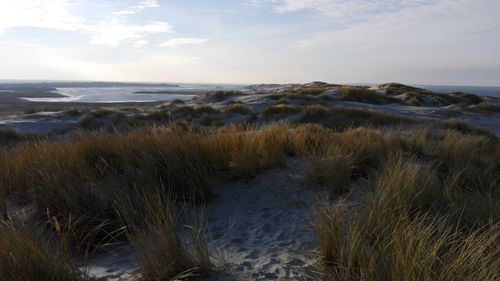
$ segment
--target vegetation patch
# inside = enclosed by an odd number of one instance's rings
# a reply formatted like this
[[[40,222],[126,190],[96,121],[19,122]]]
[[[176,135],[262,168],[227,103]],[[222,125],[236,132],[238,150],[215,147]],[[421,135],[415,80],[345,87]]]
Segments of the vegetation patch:
[[[445,129],[457,130],[465,134],[476,134],[489,136],[493,136],[491,133],[483,129],[473,126],[468,122],[464,120],[456,119],[447,119],[447,120],[443,122],[442,127]]]
[[[272,106],[271,106],[265,109],[261,114],[265,117],[273,115],[292,115],[300,112],[299,108],[293,106],[289,106],[285,104],[280,104]]]
[[[179,212],[176,203],[170,195],[150,194],[138,191],[134,196],[124,197],[116,201],[116,207],[126,228],[127,237],[141,266],[140,280],[148,281],[161,280],[175,280],[179,278],[185,279],[196,276],[207,274],[212,268],[205,236],[204,214],[195,214],[193,224],[188,226],[182,222],[182,217],[189,217],[189,213],[185,207],[183,213]],[[137,214],[137,210],[141,210],[140,215]]]
[[[227,99],[231,97],[238,96],[240,96],[242,93],[238,91],[216,91],[213,95],[216,100],[218,101],[222,101]]]
[[[56,240],[52,241],[40,230],[33,231],[22,226],[17,226],[0,220],[0,280],[18,281],[35,280],[46,281],[63,281],[72,280],[76,281],[91,280],[80,271],[76,263],[70,255],[68,249],[64,243]]]
[[[231,104],[227,106],[225,110],[226,113],[232,113],[244,115],[249,115],[253,114],[253,110],[248,106],[240,104]]]
[[[346,101],[351,101],[372,104],[402,104],[401,100],[397,99],[393,97],[384,95],[372,90],[366,88],[360,87],[343,86],[338,89],[340,96],[341,100]]]
[[[406,117],[388,114],[378,110],[338,107],[328,108],[321,105],[309,105],[303,107],[300,122],[307,123],[316,123],[330,128],[334,128],[338,130],[343,130],[355,127],[365,126],[378,127],[398,125],[408,123],[413,123],[414,121]]]
[[[500,105],[487,102],[481,102],[476,106],[471,108],[471,110],[476,111],[478,111],[490,113],[500,113]]]

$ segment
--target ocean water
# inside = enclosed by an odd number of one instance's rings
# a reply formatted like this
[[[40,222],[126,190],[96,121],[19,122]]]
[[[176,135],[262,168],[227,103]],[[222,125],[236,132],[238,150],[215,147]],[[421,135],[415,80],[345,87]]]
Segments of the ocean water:
[[[245,86],[225,85],[195,84],[184,84],[173,86],[151,86],[146,84],[143,86],[124,86],[102,87],[68,87],[56,88],[61,97],[45,98],[22,98],[33,102],[71,102],[94,103],[109,103],[132,102],[145,102],[170,101],[178,99],[183,100],[189,100],[203,92],[219,90],[242,90]]]
[[[423,85],[416,85],[416,87],[424,88],[425,89],[436,92],[441,93],[459,92],[463,92],[470,93],[483,96],[487,96],[500,97],[500,87],[495,87],[473,86],[443,86]]]

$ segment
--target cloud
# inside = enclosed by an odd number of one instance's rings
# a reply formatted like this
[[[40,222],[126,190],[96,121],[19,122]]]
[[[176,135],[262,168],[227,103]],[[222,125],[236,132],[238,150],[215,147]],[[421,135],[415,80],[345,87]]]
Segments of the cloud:
[[[101,22],[98,24],[85,27],[83,31],[90,35],[90,43],[110,46],[115,47],[124,41],[143,38],[148,35],[158,33],[167,33],[172,32],[172,27],[170,24],[163,22],[151,22],[147,24],[137,25],[129,24],[119,19],[113,19]]]
[[[67,30],[77,30],[81,28],[85,20],[68,12],[68,3],[64,0],[47,0],[42,2],[35,0],[7,0],[2,2],[2,5],[0,11],[0,33],[7,29],[17,27],[33,27],[54,29]]]
[[[129,15],[136,14],[141,11],[148,8],[155,8],[160,6],[156,0],[145,0],[138,3],[138,4],[127,9],[122,10],[113,12],[112,14],[115,15]]]
[[[277,13],[285,13],[305,11],[311,11],[329,17],[354,17],[358,19],[369,17],[375,14],[387,13],[399,10],[417,7],[434,3],[439,0],[352,0],[348,1],[342,0],[248,0],[248,4],[256,7],[268,4],[272,5]]]
[[[174,38],[160,44],[161,47],[176,47],[184,45],[201,45],[208,41],[208,39],[194,38]]]
[[[460,44],[456,43],[457,47],[471,41],[475,36],[483,36],[487,34],[496,38],[500,35],[500,21],[497,20],[497,16],[500,11],[500,2],[493,3],[488,0],[441,0],[435,4],[418,7],[393,12],[389,15],[377,15],[368,21],[359,23],[340,30],[318,32],[298,41],[297,45],[301,47],[328,46],[333,46],[351,48],[363,50],[367,48],[386,47],[392,48],[401,47],[412,47],[430,44],[435,48],[442,44],[449,45],[453,42],[463,42]]]
[[[148,42],[150,41],[146,40],[142,39],[142,40],[135,41],[134,43],[134,47],[139,48],[144,46],[150,43]]]
[[[78,32],[90,37],[90,43],[110,46],[114,47],[125,41],[139,40],[152,34],[172,32],[173,28],[169,23],[161,21],[151,21],[140,24],[132,24],[127,21],[125,16],[138,13],[145,9],[159,7],[157,0],[144,0],[126,10],[111,13],[102,19],[96,21],[92,21],[81,16],[73,14],[70,10],[72,4],[67,0],[2,0],[0,12],[0,34],[2,34],[5,30],[18,27],[29,27],[62,30]]]

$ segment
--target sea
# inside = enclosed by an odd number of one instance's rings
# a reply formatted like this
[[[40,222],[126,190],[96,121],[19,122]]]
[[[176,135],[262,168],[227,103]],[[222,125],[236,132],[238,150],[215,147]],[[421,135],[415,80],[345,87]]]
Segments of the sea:
[[[205,92],[223,90],[228,91],[230,90],[241,91],[245,90],[246,85],[220,84],[171,84],[133,83],[93,82],[35,82],[37,83],[15,84],[10,84],[21,88],[22,86],[52,88],[52,91],[60,95],[57,97],[21,97],[25,100],[35,102],[67,102],[90,103],[116,103],[149,102],[180,100],[189,100],[198,95]]]

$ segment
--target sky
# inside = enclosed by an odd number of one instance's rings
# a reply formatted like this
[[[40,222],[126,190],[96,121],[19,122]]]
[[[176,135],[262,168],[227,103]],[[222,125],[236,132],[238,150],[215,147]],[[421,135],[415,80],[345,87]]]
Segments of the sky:
[[[175,82],[224,83],[298,83],[314,81],[323,81],[335,83],[369,83],[398,82],[414,84],[500,86],[500,0],[219,0],[215,1],[201,0],[0,0],[0,79]]]

